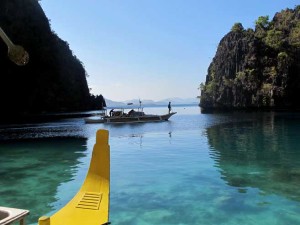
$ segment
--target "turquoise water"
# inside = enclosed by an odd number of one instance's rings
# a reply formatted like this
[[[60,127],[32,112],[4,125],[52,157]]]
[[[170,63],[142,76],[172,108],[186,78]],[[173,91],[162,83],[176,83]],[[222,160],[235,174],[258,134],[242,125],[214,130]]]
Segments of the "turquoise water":
[[[28,223],[35,223],[38,217],[45,214],[50,215],[67,203],[78,190],[86,174],[97,129],[108,129],[110,133],[111,159],[111,193],[110,220],[112,224],[125,225],[163,224],[167,225],[182,224],[273,225],[300,224],[300,113],[245,113],[223,114],[201,114],[198,107],[173,107],[178,113],[169,122],[157,123],[116,125],[94,124],[84,124],[81,118],[38,124],[28,124],[20,126],[0,127],[0,205],[29,209],[31,213],[28,219]],[[167,109],[161,108],[149,108],[144,111],[163,113]]]

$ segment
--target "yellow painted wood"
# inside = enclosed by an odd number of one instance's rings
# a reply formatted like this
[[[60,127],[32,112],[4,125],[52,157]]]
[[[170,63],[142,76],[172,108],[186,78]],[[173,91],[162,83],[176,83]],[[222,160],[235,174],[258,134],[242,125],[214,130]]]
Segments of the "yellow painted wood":
[[[110,181],[110,148],[108,142],[109,134],[107,130],[98,130],[96,134],[96,142],[94,146],[89,169],[84,182],[80,189],[73,199],[57,212],[48,219],[42,216],[39,220],[39,225],[98,225],[107,224],[109,220],[109,203]]]

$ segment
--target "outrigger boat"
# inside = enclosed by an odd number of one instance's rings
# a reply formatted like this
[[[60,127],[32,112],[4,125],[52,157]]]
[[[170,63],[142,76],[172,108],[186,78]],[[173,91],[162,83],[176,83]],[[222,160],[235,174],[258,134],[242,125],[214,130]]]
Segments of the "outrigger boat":
[[[99,129],[96,134],[96,142],[93,149],[90,165],[85,179],[80,189],[74,197],[66,205],[51,216],[43,216],[39,218],[38,225],[106,225],[110,224],[109,219],[110,184],[110,147],[108,142],[109,136],[109,131]],[[18,220],[21,225],[25,225],[25,217],[30,213],[29,210],[4,207],[0,206],[0,225],[8,225],[15,224]]]
[[[39,218],[38,225],[105,225],[110,224],[109,219],[109,203],[110,181],[110,148],[108,142],[109,134],[107,130],[98,130],[96,136],[96,143],[94,147],[89,169],[85,180],[77,194],[73,198],[73,199],[53,215],[49,217],[47,216],[43,216]]]
[[[85,118],[85,122],[88,123],[136,123],[151,122],[155,122],[166,121],[173,115],[177,113],[175,112],[171,112],[167,114],[160,115],[150,114],[146,114],[144,113],[142,108],[138,108],[138,110],[131,109],[127,114],[124,109],[111,109],[108,116],[107,111],[106,111],[105,115],[100,115],[100,118]]]

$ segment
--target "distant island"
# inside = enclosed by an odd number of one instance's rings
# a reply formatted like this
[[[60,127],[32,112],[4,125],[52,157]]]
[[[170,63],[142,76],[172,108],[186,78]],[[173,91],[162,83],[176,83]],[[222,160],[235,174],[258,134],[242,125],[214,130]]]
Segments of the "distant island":
[[[165,99],[157,101],[149,100],[145,100],[141,99],[142,107],[148,107],[163,106],[167,107],[168,103],[171,102],[173,106],[178,105],[198,105],[199,103],[197,98],[168,98],[166,99]],[[139,107],[139,103],[140,99],[134,99],[123,101],[114,101],[109,99],[105,99],[106,105],[108,107]]]
[[[235,23],[230,32],[223,37],[218,46],[217,51],[209,67],[205,83],[200,85],[201,92],[200,105],[203,111],[233,109],[282,109],[291,110],[300,109],[300,100],[299,96],[300,90],[300,7],[299,5],[292,9],[286,9],[276,13],[271,22],[268,16],[261,16],[255,22],[255,29],[244,29],[241,23]]]

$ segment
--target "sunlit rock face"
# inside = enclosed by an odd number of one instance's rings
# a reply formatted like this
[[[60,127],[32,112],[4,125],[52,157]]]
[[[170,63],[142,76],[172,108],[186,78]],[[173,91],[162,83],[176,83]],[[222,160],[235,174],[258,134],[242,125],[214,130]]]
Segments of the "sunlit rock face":
[[[212,109],[240,109],[259,108],[266,109],[273,108],[300,109],[300,99],[297,97],[300,90],[300,16],[300,6],[296,6],[295,9],[287,9],[277,13],[271,21],[264,17],[259,18],[256,22],[255,29],[244,29],[242,25],[238,23],[233,26],[231,31],[223,37],[219,44],[216,54],[209,67],[205,83],[202,87],[200,107],[205,110]]]

